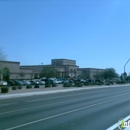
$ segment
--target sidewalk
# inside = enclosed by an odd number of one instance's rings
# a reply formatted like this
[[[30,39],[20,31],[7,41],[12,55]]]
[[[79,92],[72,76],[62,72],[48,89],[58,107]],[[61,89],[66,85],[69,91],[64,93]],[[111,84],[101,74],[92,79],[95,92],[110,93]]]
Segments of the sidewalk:
[[[91,86],[75,87],[62,87],[62,85],[57,85],[59,86],[55,87],[46,88],[43,86],[39,88],[26,89],[26,87],[25,87],[21,89],[16,90],[12,90],[10,87],[9,92],[10,93],[0,93],[0,99],[12,98],[21,97],[30,96],[37,95],[50,94],[54,93],[67,92],[82,90],[90,89],[103,88],[118,87],[126,86],[130,86],[130,84],[124,84],[126,85],[122,84],[124,85],[107,85],[97,86],[93,85],[95,86]]]

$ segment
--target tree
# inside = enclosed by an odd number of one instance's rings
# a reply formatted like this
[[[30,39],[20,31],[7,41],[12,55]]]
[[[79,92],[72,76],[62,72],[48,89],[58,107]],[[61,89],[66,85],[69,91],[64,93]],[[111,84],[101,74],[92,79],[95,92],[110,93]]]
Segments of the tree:
[[[10,71],[8,67],[4,67],[2,70],[3,78],[3,80],[8,81],[9,81],[10,75]]]
[[[99,72],[94,75],[92,76],[96,79],[104,79],[104,75],[103,72]]]
[[[103,77],[105,78],[103,79],[109,79],[118,78],[119,76],[116,72],[114,68],[105,68],[107,69],[103,72],[99,74]]]
[[[88,79],[89,77],[88,73],[84,71],[81,71],[83,72],[79,75],[77,76],[80,78],[84,79]]]
[[[129,74],[126,78],[127,81],[130,81],[130,76]]]
[[[25,73],[21,72],[20,71],[19,75],[21,78],[22,79],[25,75]]]
[[[53,77],[60,77],[60,73],[54,68],[50,67],[44,67],[40,74],[40,77],[52,78]]]

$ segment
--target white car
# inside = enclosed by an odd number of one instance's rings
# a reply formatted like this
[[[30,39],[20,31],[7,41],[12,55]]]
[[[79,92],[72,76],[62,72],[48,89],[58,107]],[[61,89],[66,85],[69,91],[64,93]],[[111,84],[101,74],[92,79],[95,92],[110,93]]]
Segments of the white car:
[[[7,85],[9,84],[5,81],[0,81],[0,85],[8,86]]]
[[[26,80],[22,80],[23,84],[26,85],[30,85],[32,83],[30,81]]]
[[[61,80],[57,80],[60,85],[62,82]]]
[[[38,81],[39,83],[39,85],[45,85],[45,81]]]
[[[59,81],[55,79],[54,81],[53,79],[53,83],[58,84],[59,84]]]

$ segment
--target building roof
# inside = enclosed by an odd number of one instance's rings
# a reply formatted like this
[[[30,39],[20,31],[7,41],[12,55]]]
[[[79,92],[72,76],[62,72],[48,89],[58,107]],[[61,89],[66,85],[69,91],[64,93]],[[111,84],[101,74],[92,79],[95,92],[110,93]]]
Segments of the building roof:
[[[20,64],[20,62],[12,61],[4,61],[0,60],[0,63],[15,63]]]
[[[77,60],[66,59],[63,58],[59,59],[50,59],[53,60],[67,60],[71,61],[75,61]]]
[[[96,70],[104,70],[106,69],[94,68],[78,68],[80,69],[84,69],[93,70],[91,69]]]

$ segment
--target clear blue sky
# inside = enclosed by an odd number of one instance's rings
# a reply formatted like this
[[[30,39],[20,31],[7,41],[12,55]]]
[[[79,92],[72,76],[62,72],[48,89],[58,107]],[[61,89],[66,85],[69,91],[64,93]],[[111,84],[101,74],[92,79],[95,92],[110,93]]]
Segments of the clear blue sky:
[[[77,65],[81,67],[88,67],[105,68],[114,67],[120,75],[123,71],[123,67],[126,62],[130,57],[130,0],[0,0],[0,45],[3,49],[3,50],[7,55],[7,59],[11,61],[20,61],[22,65],[29,65],[50,64],[52,58],[62,58],[73,59],[77,61]],[[130,72],[130,62],[126,67],[127,74]]]

